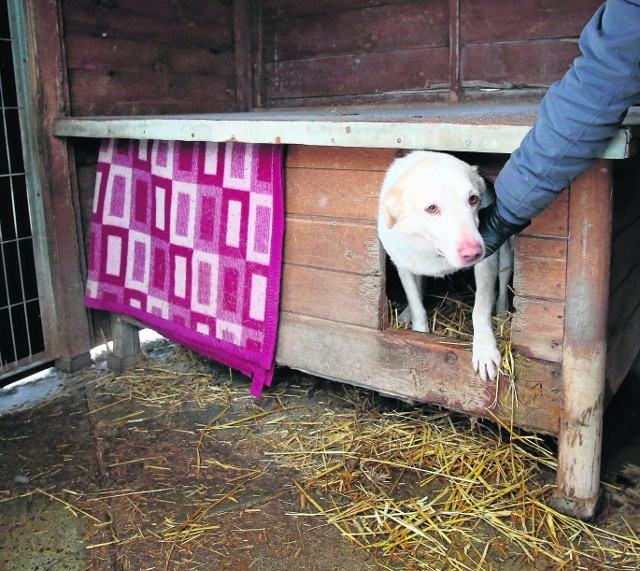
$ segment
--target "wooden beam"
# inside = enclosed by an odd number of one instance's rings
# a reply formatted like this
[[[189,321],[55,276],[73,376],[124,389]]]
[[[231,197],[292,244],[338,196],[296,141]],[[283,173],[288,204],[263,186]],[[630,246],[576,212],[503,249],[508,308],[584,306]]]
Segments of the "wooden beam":
[[[56,138],[53,133],[55,121],[68,113],[69,107],[66,76],[66,68],[59,12],[60,6],[57,0],[30,1],[25,2],[25,10],[29,55],[28,59],[33,83],[34,107],[39,120],[36,124],[37,135],[37,149],[42,185],[42,198],[48,217],[47,235],[51,249],[50,260],[55,302],[55,319],[57,334],[55,350],[59,366],[67,370],[82,367],[90,362],[89,351],[91,347],[88,317],[84,305],[84,251],[81,238],[80,211],[72,158],[69,154],[66,141]]]
[[[449,80],[450,86],[449,92],[450,94],[449,98],[451,103],[457,103],[460,98],[460,0],[449,0],[449,23],[450,45],[450,65],[449,72],[450,76]]]
[[[569,218],[569,229],[562,373],[563,382],[557,484],[557,495],[554,502],[558,509],[575,517],[587,520],[595,515],[600,495],[600,472],[607,344],[606,332],[608,308],[611,247],[611,195],[613,182],[611,162],[600,160],[575,180],[571,187]]]
[[[381,331],[281,311],[276,359],[278,363],[327,378],[363,387],[396,397],[431,403],[476,416],[489,417],[494,414],[509,424],[513,418],[514,425],[544,433],[557,434],[559,423],[559,406],[560,378],[558,365],[539,360],[517,359],[518,379],[517,383],[518,405],[513,407],[507,382],[500,382],[499,406],[494,405],[496,385],[492,382],[484,382],[473,372],[470,349],[431,334],[416,333],[409,330],[389,330]]]

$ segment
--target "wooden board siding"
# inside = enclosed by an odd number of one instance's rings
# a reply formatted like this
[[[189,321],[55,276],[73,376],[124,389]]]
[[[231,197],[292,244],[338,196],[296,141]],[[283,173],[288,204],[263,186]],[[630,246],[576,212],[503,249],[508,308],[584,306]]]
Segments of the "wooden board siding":
[[[424,0],[385,2],[336,2],[324,0],[312,3],[313,9],[305,3],[266,2],[264,28],[267,86],[266,98],[270,106],[321,104],[360,103],[378,101],[440,100],[448,96],[449,68],[449,23],[448,2],[444,0]]]
[[[640,348],[640,168],[636,156],[624,161],[614,162],[614,182],[612,229],[612,243],[609,309],[607,332],[608,345],[607,376],[608,387],[612,393],[616,391]]]
[[[562,361],[562,342],[564,327],[564,305],[567,255],[569,192],[565,190],[547,210],[533,221],[523,234],[516,238],[513,287],[515,311],[512,326],[512,341],[518,352],[530,356],[557,362]]]
[[[350,323],[377,330],[381,327],[384,290],[383,262],[375,225],[379,192],[386,169],[395,157],[395,150],[382,150],[289,146],[286,163],[285,213],[286,218],[281,308],[283,312],[320,318],[331,322]]]
[[[579,34],[600,3],[596,0],[569,2],[522,0],[516,9],[506,0],[490,3],[479,0],[462,0],[458,3],[445,0],[348,1],[324,0],[311,3],[297,3],[285,0],[265,0],[262,27],[265,80],[261,99],[269,106],[327,105],[384,102],[388,103],[514,97],[539,97],[550,84],[562,76],[579,53],[577,42]]]
[[[63,0],[62,5],[69,83],[71,113],[76,116],[95,115],[183,113],[233,111],[237,106],[233,37],[233,13],[230,4],[222,1],[202,2],[198,0],[177,3],[166,0],[122,0],[116,3],[102,0]]]
[[[512,410],[506,386],[500,388],[499,400],[500,406],[491,408],[495,397],[495,384],[481,381],[473,372],[470,352],[457,346],[444,344],[438,337],[404,330],[375,333],[366,328],[287,313],[282,313],[276,358],[279,363],[329,378],[379,391],[384,394],[431,403],[469,414],[486,417],[492,413],[509,423],[512,412],[515,425],[546,433],[557,434],[559,427],[560,378],[558,364],[541,361],[518,361],[519,378],[518,385],[519,405]]]

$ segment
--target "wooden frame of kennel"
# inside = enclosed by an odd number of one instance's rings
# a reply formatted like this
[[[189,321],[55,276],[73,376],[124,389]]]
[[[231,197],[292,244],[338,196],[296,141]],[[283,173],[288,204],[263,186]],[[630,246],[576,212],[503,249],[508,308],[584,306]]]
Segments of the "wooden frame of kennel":
[[[560,443],[557,504],[563,511],[585,519],[593,515],[598,501],[602,418],[607,394],[614,394],[640,347],[640,310],[628,294],[636,276],[637,256],[614,256],[615,274],[610,273],[613,213],[612,190],[616,184],[615,159],[627,166],[621,187],[638,183],[628,159],[634,154],[635,117],[631,117],[602,157],[516,240],[514,351],[521,355],[516,359],[518,406],[512,406],[508,387],[501,383],[496,407],[495,386],[484,383],[473,374],[469,351],[437,336],[386,330],[385,257],[377,240],[375,226],[378,194],[384,172],[399,149],[426,148],[472,155],[488,171],[495,174],[535,120],[535,106],[505,105],[360,110],[343,116],[321,112],[281,112],[163,117],[95,117],[61,119],[56,123],[55,134],[67,137],[106,137],[222,141],[289,144],[286,165],[286,229],[281,316],[277,354],[279,364],[408,399],[433,403],[472,415],[495,416],[520,427],[557,435]],[[116,343],[115,364],[135,359],[138,341],[126,321],[116,317],[114,330]],[[635,241],[629,219],[617,222],[616,239],[624,247]],[[623,191],[618,217],[640,208],[640,200]],[[632,307],[623,327],[610,321]]]

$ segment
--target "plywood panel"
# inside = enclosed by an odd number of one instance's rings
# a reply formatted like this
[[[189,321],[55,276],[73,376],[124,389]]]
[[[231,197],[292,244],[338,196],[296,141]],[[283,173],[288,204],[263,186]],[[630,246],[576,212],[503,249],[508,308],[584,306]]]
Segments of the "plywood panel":
[[[286,176],[285,211],[290,214],[299,214],[345,219],[357,219],[372,222],[376,220],[380,190],[384,176],[384,172],[323,170],[315,169],[287,169]]]
[[[377,329],[381,326],[381,314],[380,310],[383,287],[381,276],[365,276],[288,264],[284,264],[282,277],[281,310],[306,316],[317,317],[341,323],[347,323]]]
[[[566,272],[567,241],[562,239],[550,239],[525,236],[519,236],[516,240],[516,247],[514,265],[514,289],[517,296],[521,296],[541,298],[563,301],[565,294]]]
[[[285,230],[284,261],[288,263],[366,275],[380,275],[382,266],[381,257],[381,249],[377,236],[377,231],[374,225],[351,222],[341,222],[336,220],[312,219],[289,216],[286,220]]]
[[[495,396],[495,384],[481,381],[473,372],[470,352],[454,345],[439,344],[436,336],[403,330],[378,332],[363,328],[285,313],[281,314],[276,360],[281,364],[330,378],[380,391],[385,394],[432,403],[478,416],[487,416]],[[540,361],[518,363],[519,375],[518,388],[519,406],[513,410],[513,418],[516,425],[547,433],[557,433],[559,412],[559,374],[557,365]],[[509,401],[501,387],[501,408],[493,408],[493,412],[508,420],[511,414]]]

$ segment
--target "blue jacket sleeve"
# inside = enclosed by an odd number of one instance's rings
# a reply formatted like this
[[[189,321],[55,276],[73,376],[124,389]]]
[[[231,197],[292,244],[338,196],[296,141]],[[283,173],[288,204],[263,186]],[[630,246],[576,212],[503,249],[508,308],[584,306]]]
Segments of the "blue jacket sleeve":
[[[583,171],[600,155],[620,126],[630,106],[640,101],[640,0],[608,0],[595,14],[582,32],[579,42],[581,53],[563,79],[553,84],[543,99],[534,127],[523,140],[520,147],[511,156],[496,181],[497,213],[512,224],[523,224],[538,214],[579,174]]]

